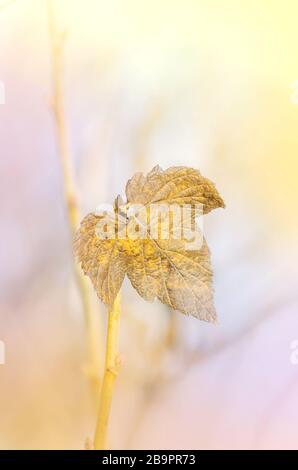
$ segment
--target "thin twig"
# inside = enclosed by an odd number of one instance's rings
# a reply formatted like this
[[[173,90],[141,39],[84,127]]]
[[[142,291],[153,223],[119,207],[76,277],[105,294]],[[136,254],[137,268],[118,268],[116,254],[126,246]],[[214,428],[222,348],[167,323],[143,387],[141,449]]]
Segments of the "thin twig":
[[[127,447],[131,448],[133,441],[139,430],[144,419],[145,414],[154,401],[163,389],[173,386],[182,379],[190,371],[192,367],[198,366],[205,361],[209,360],[225,351],[238,345],[243,341],[249,339],[250,335],[255,333],[259,327],[263,325],[265,321],[274,318],[280,311],[280,307],[286,304],[286,300],[290,303],[296,302],[296,295],[291,296],[287,295],[276,300],[257,315],[257,319],[232,338],[225,339],[215,345],[211,350],[203,351],[198,348],[185,354],[181,369],[173,375],[167,375],[166,371],[156,377],[152,380],[144,384],[143,389],[143,394],[140,405],[131,430],[128,436],[127,443]]]
[[[105,369],[100,398],[97,426],[96,427],[94,442],[94,446],[95,450],[102,450],[106,449],[106,444],[108,425],[110,412],[116,377],[117,377],[120,364],[118,349],[118,344],[120,320],[120,294],[118,294],[113,306],[109,312],[107,337],[106,346],[106,350]]]
[[[56,130],[58,147],[62,171],[64,195],[66,203],[69,225],[72,237],[73,238],[79,225],[81,218],[78,201],[71,155],[70,150],[70,141],[66,122],[64,106],[62,79],[63,75],[62,64],[62,57],[65,34],[59,33],[56,29],[52,0],[48,0],[48,16],[52,55],[52,71],[53,93],[51,104],[53,112]],[[77,283],[82,302],[84,312],[88,338],[88,363],[85,371],[90,377],[95,389],[97,395],[99,381],[100,359],[100,343],[98,323],[98,312],[95,312],[92,305],[92,295],[88,283],[89,282],[76,263],[74,269]]]

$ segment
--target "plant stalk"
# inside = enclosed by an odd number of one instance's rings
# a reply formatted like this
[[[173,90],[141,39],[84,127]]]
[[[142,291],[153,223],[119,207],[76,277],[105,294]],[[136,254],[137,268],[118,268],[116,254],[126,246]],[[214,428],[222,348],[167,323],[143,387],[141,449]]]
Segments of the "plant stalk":
[[[48,13],[49,29],[52,53],[52,80],[53,94],[51,102],[53,112],[57,138],[57,142],[61,165],[64,196],[66,204],[69,228],[73,239],[80,222],[81,218],[70,148],[70,140],[66,121],[63,96],[63,85],[62,80],[63,74],[62,59],[63,47],[65,36],[57,31],[56,27],[52,0],[48,0]],[[88,357],[88,362],[85,371],[90,378],[96,397],[98,392],[100,367],[100,351],[99,322],[97,315],[93,308],[93,302],[89,285],[87,279],[77,264],[74,264],[74,270],[75,276],[83,308],[87,333]]]
[[[98,416],[94,440],[94,446],[95,450],[103,450],[107,448],[106,445],[108,426],[111,406],[114,390],[116,378],[118,374],[120,363],[118,349],[119,330],[120,322],[120,315],[121,311],[120,306],[120,294],[118,294],[112,307],[109,311],[106,347],[105,368],[100,397]]]

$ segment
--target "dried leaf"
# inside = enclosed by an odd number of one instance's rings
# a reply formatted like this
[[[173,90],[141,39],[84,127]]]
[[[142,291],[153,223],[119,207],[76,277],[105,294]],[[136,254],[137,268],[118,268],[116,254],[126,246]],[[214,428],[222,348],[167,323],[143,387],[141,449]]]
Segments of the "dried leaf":
[[[185,250],[183,244],[178,242],[174,245],[166,241],[142,240],[134,244],[134,251],[128,259],[128,267],[127,274],[133,286],[144,299],[152,300],[156,297],[163,303],[185,314],[189,314],[207,321],[216,321],[216,315],[213,304],[212,277],[208,247],[205,242],[200,250],[192,251]]]
[[[96,226],[101,218],[95,214],[91,213],[84,218],[82,222],[74,243],[74,253],[81,262],[81,266],[85,274],[89,276],[100,299],[107,305],[112,305],[121,286],[125,276],[126,270],[126,263],[125,259],[119,250],[119,241],[115,239],[101,240],[96,233]]]
[[[126,194],[128,202],[133,203],[137,203],[146,205],[154,203],[166,203],[183,205],[188,204],[203,204],[203,213],[205,214],[216,208],[225,206],[223,201],[212,182],[201,175],[199,171],[191,168],[183,167],[172,167],[164,171],[159,166],[155,166],[145,179],[141,173],[137,173],[128,183],[126,189]]]
[[[119,195],[115,202],[114,207],[115,214],[122,216],[117,221],[113,220],[113,227],[116,231],[115,238],[104,240],[98,237],[96,230],[100,217],[95,214],[90,214],[83,220],[75,241],[75,253],[79,259],[85,274],[89,276],[99,297],[108,305],[112,304],[120,288],[126,272],[133,286],[144,299],[152,301],[156,298],[172,308],[206,321],[216,321],[216,315],[213,303],[212,272],[208,247],[197,226],[193,227],[195,219],[191,217],[187,225],[184,220],[170,224],[170,232],[168,237],[164,237],[162,217],[150,218],[150,227],[146,224],[154,204],[174,204],[179,207],[201,205],[204,214],[218,207],[224,207],[224,203],[212,182],[201,176],[197,170],[184,167],[173,167],[164,171],[157,165],[146,177],[141,173],[137,173],[128,182],[126,188],[127,202],[122,201]],[[197,234],[203,240],[199,249],[189,249],[188,232]],[[134,204],[141,204],[146,208],[138,213],[127,215]],[[144,233],[141,238],[132,237],[136,225]],[[183,228],[184,237],[177,238],[177,232]],[[122,237],[123,230],[130,234],[129,238]],[[151,236],[155,229],[159,236]]]

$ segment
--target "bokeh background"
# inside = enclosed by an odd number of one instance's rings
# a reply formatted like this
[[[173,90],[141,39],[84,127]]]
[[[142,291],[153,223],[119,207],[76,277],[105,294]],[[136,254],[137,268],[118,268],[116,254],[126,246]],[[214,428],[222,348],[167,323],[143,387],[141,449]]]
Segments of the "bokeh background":
[[[66,32],[63,63],[64,97],[71,152],[82,215],[123,192],[126,180],[136,171],[148,171],[158,163],[164,168],[175,165],[193,166],[215,182],[226,203],[226,209],[210,213],[204,223],[215,274],[215,300],[220,323],[216,327],[170,311],[162,305],[145,303],[126,281],[122,297],[121,352],[122,364],[116,387],[109,436],[110,448],[181,449],[298,448],[298,373],[292,342],[298,339],[297,295],[298,106],[293,85],[298,78],[298,5],[296,0],[108,0],[62,0],[54,2],[57,29]],[[1,301],[0,339],[5,345],[5,364],[0,365],[0,449],[84,449],[86,437],[92,438],[95,424],[96,406],[86,370],[86,332],[82,308],[73,274],[71,241],[63,190],[63,181],[52,112],[49,106],[52,92],[51,63],[47,4],[42,0],[10,0],[0,2],[0,79],[5,87],[5,104],[0,104]],[[106,311],[94,295],[93,304],[98,319],[99,349],[104,345]]]

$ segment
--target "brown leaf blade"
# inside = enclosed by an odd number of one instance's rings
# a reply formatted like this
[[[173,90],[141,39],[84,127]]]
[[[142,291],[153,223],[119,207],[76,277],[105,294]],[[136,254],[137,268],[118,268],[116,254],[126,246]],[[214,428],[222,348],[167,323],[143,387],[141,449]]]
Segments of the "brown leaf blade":
[[[100,299],[108,306],[112,305],[120,289],[126,273],[126,262],[123,256],[119,251],[119,241],[115,239],[101,240],[96,233],[96,227],[100,219],[96,214],[92,213],[84,218],[78,231],[76,237],[74,244],[74,254],[78,259],[84,272],[91,280],[95,290]]]
[[[203,208],[203,213],[206,214],[216,208],[225,207],[224,202],[212,182],[201,175],[199,171],[195,169],[186,167],[172,167],[163,171],[158,165],[145,177],[140,173],[135,175],[130,181],[126,189],[127,200],[131,203],[138,203],[146,205],[154,203],[163,203],[184,205],[189,204],[193,205],[197,204],[201,204]]]
[[[75,241],[75,253],[80,262],[85,274],[89,276],[100,299],[108,305],[112,305],[127,273],[132,285],[143,299],[151,301],[157,298],[166,305],[187,315],[191,315],[205,321],[216,322],[216,315],[213,299],[212,272],[209,249],[196,223],[196,215],[209,212],[213,209],[226,206],[212,182],[201,175],[198,170],[185,167],[171,167],[164,171],[157,165],[145,176],[141,173],[136,173],[128,182],[126,186],[127,203],[118,196],[115,202],[113,216],[119,217],[111,223],[117,234],[109,239],[101,239],[96,232],[100,217],[94,213],[89,215],[83,220]],[[155,205],[188,209],[181,218],[167,219],[168,215],[156,213],[152,219]],[[137,232],[143,234],[138,239],[133,236],[136,221],[139,226]],[[189,235],[198,239],[203,243],[191,245]],[[164,223],[171,219],[170,232]],[[128,238],[123,238],[124,233],[129,233]],[[197,214],[196,206],[202,207]],[[139,204],[146,207],[141,208],[134,206]],[[182,238],[176,235],[183,232]],[[150,216],[150,228],[147,224]],[[134,217],[129,216],[132,210]],[[191,214],[189,218],[184,215]]]
[[[212,274],[209,251],[205,240],[200,250],[190,251],[186,250],[183,242],[177,242],[161,240],[140,240],[138,243],[134,242],[134,256],[129,256],[129,261],[127,267],[127,274],[133,286],[145,300],[153,300],[157,298],[163,303],[184,314],[193,316],[203,321],[216,322],[216,314],[213,303]]]

